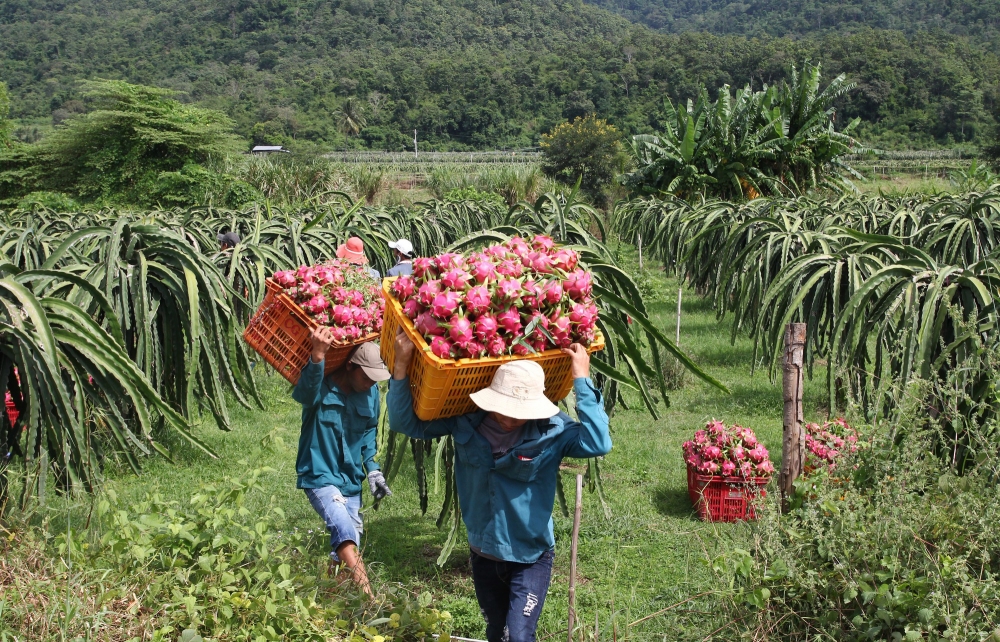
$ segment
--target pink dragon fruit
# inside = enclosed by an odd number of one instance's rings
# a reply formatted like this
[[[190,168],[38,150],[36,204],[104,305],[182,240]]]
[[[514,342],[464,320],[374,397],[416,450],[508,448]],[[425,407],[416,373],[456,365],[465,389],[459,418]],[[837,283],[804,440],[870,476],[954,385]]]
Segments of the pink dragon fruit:
[[[710,442],[707,433],[703,430],[699,430],[694,433],[694,443],[701,445],[706,445]]]
[[[339,325],[345,325],[350,323],[352,317],[349,306],[338,304],[332,307],[332,318],[335,323]]]
[[[431,311],[434,316],[440,319],[446,319],[454,315],[461,302],[461,295],[453,291],[446,291],[437,295],[434,299],[431,306]]]
[[[514,278],[520,277],[523,272],[523,266],[521,262],[509,259],[505,259],[496,266],[496,272],[503,277]]]
[[[468,272],[458,269],[452,269],[442,274],[440,281],[444,287],[454,290],[463,290],[471,277]]]
[[[572,325],[568,317],[562,315],[558,310],[549,317],[549,331],[552,335],[557,347],[564,348],[569,347],[572,343],[571,333],[572,329]]]
[[[542,235],[536,235],[532,240],[531,245],[535,250],[549,252],[553,250],[555,246],[555,242],[551,237]]]
[[[722,449],[714,445],[710,445],[703,449],[704,454],[708,459],[715,460],[721,458],[723,452]]]
[[[421,305],[425,307],[429,307],[433,304],[436,297],[441,291],[441,283],[436,280],[429,280],[420,286],[417,292],[417,298]]]
[[[758,444],[758,445],[749,451],[748,452],[748,456],[753,462],[758,464],[762,462],[768,458],[768,452],[763,446]]]
[[[521,286],[522,290],[520,297],[523,306],[530,309],[536,309],[540,307],[543,296],[543,291],[541,286],[531,278],[527,278]]]
[[[764,460],[756,466],[756,470],[760,475],[765,476],[775,473],[775,468],[770,460]]]
[[[496,317],[489,314],[484,314],[479,316],[474,325],[474,330],[476,338],[481,342],[486,343],[497,334],[499,327]]]
[[[570,310],[569,319],[577,326],[579,331],[593,330],[596,325],[598,314],[598,310],[596,305],[574,304]]]
[[[503,339],[503,338],[495,334],[493,336],[488,338],[485,342],[487,354],[491,357],[497,357],[503,355],[507,348],[506,344]]]
[[[416,299],[408,299],[403,303],[402,308],[404,314],[410,319],[415,319],[418,314],[422,311],[420,304]]]
[[[296,274],[292,271],[289,270],[285,271],[274,272],[273,279],[276,283],[284,288],[294,287],[297,283]]]
[[[451,359],[453,355],[454,347],[450,341],[441,336],[434,336],[430,344],[430,348],[433,354],[439,358],[446,359]]]
[[[553,267],[557,268],[565,272],[569,272],[575,269],[578,264],[579,259],[578,255],[575,251],[565,248],[561,248],[551,255]]]
[[[330,296],[335,304],[349,304],[349,291],[343,287],[336,287],[330,290]]]
[[[392,284],[391,289],[394,295],[398,300],[403,301],[411,297],[415,290],[415,283],[413,277],[409,275],[404,275],[397,278]]]
[[[549,305],[555,305],[559,303],[563,296],[563,286],[557,281],[551,281],[543,287],[544,302]]]
[[[519,333],[522,328],[520,315],[516,308],[509,308],[495,317],[497,321],[504,331],[512,335]]]
[[[545,338],[544,331],[548,331],[549,322],[548,318],[538,310],[532,312],[525,327],[534,323],[534,328],[529,336],[532,338]]]
[[[563,285],[566,293],[575,301],[582,302],[589,298],[592,293],[592,279],[590,273],[583,270],[577,269],[568,275]]]
[[[348,298],[351,305],[356,306],[362,306],[364,303],[364,298],[362,292],[355,290],[349,291],[349,296]]]
[[[471,269],[471,273],[477,282],[481,284],[495,280],[497,278],[497,274],[495,265],[487,259],[484,259],[473,263]]]
[[[334,269],[327,267],[320,267],[316,272],[316,281],[323,285],[333,284],[335,281]]]
[[[467,342],[464,346],[460,346],[462,356],[465,358],[479,358],[483,356],[486,351],[486,346],[475,340]]]
[[[482,252],[487,256],[496,259],[502,259],[506,257],[509,251],[502,245],[492,245],[488,247]]]
[[[517,237],[513,237],[504,244],[510,252],[522,259],[529,254],[530,248],[523,238]]]
[[[300,281],[306,282],[310,282],[314,281],[315,269],[314,267],[304,265],[299,267],[296,271],[296,278]]]
[[[488,311],[491,304],[491,298],[490,293],[487,287],[483,285],[471,287],[465,294],[464,301],[467,313],[478,315]]]
[[[433,259],[428,257],[419,257],[412,261],[413,276],[418,279],[432,279],[438,274],[436,265]]]
[[[514,355],[521,356],[529,356],[537,352],[526,341],[519,341],[512,344],[511,350]]]
[[[552,272],[552,260],[547,253],[539,252],[530,252],[523,260],[524,264],[528,267],[539,273],[548,273]]]
[[[504,301],[517,301],[521,295],[521,285],[516,279],[505,279],[500,281],[497,286],[497,293],[500,299]]]
[[[450,327],[448,335],[452,342],[456,345],[461,348],[474,339],[473,327],[471,322],[467,317],[459,315],[453,315],[449,322]]]
[[[443,274],[447,271],[463,267],[464,263],[464,259],[460,254],[454,253],[443,253],[433,258],[433,261],[439,273]]]
[[[299,295],[303,297],[313,297],[321,293],[321,286],[313,281],[309,281],[307,282],[303,282],[299,288]]]
[[[722,475],[728,477],[733,476],[736,471],[737,471],[737,467],[735,463],[729,460],[725,460],[721,465],[721,471]]]
[[[334,340],[339,343],[342,343],[348,340],[347,338],[348,336],[345,328],[340,326],[331,326],[331,333]]]
[[[321,325],[329,325],[329,316],[327,312],[321,312],[313,315],[313,320],[317,323]]]
[[[329,307],[329,303],[326,298],[322,294],[318,294],[310,299],[303,307],[308,312],[306,313],[315,314],[324,311]]]
[[[743,461],[739,466],[740,475],[745,478],[750,478],[754,476],[754,465],[749,461]]]
[[[446,330],[439,322],[429,311],[425,311],[416,317],[415,322],[415,327],[423,336],[443,336]]]
[[[745,460],[747,456],[745,449],[741,446],[735,446],[731,451],[732,458],[737,461],[741,462]]]

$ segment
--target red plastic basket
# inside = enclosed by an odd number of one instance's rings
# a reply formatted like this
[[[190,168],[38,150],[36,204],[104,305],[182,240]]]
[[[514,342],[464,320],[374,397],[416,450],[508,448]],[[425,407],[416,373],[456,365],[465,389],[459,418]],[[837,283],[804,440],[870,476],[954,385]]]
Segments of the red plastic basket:
[[[302,368],[306,365],[311,353],[310,330],[318,325],[289,297],[283,293],[280,287],[269,278],[266,282],[267,291],[264,300],[245,330],[243,336],[244,340],[285,378],[294,385],[298,381]],[[329,374],[344,364],[356,346],[379,338],[379,333],[372,333],[351,343],[331,346],[325,358],[325,375]]]
[[[11,425],[13,426],[16,422],[19,416],[19,412],[16,407],[8,392],[8,396],[6,398],[6,412]]]
[[[713,475],[700,475],[688,466],[688,492],[700,520],[715,522],[730,522],[756,519],[755,505],[766,497],[766,488],[769,478],[758,478],[746,479],[739,477],[725,477]]]

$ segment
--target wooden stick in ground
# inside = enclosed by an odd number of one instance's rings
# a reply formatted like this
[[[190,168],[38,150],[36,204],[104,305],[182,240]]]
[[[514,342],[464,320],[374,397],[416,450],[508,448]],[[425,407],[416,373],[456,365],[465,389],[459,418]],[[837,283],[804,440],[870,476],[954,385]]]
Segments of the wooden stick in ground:
[[[642,241],[641,234],[637,234],[638,263],[640,271],[643,269],[642,246]]]
[[[676,331],[676,338],[675,345],[679,346],[680,342],[681,311],[682,309],[682,295],[683,289],[679,287],[678,294],[677,308]]]
[[[569,583],[568,633],[568,642],[573,642],[576,615],[575,610],[577,559],[579,532],[582,509],[582,500],[583,478],[582,474],[576,475],[576,501],[575,506],[571,545],[571,563]]]
[[[789,499],[793,493],[793,482],[802,473],[805,455],[805,440],[803,432],[803,368],[806,337],[806,323],[793,323],[786,326],[785,337],[785,350],[783,368],[783,393],[784,401],[782,459],[780,475],[780,486],[783,512],[788,510]]]

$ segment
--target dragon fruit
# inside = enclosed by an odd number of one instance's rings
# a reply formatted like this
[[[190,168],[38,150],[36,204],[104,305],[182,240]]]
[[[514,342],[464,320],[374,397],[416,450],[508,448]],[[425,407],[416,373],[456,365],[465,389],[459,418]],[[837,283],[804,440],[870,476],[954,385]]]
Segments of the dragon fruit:
[[[552,266],[566,272],[574,271],[579,261],[579,256],[575,251],[563,248],[556,251],[552,256]]]
[[[282,271],[276,272],[273,276],[274,281],[280,286],[284,288],[290,288],[295,286],[297,282],[295,273],[289,270],[287,271]]]
[[[410,319],[415,319],[418,314],[422,311],[420,304],[417,300],[412,298],[405,301],[402,306],[403,313]]]
[[[598,308],[594,305],[574,304],[570,311],[569,317],[572,323],[578,327],[578,330],[583,331],[591,330],[595,327],[598,316]]]
[[[550,237],[542,235],[536,235],[532,240],[531,247],[538,251],[551,252],[555,246],[554,240]]]
[[[531,252],[522,260],[526,267],[529,267],[536,272],[543,274],[550,273],[552,270],[552,260],[549,255],[542,252]]]
[[[549,331],[555,341],[556,346],[562,348],[568,348],[572,343],[572,324],[569,318],[558,311],[549,317]]]
[[[737,469],[737,465],[733,462],[729,460],[725,460],[721,465],[721,471],[722,475],[727,476],[733,476]]]
[[[461,295],[453,291],[446,291],[437,295],[432,302],[431,311],[434,316],[440,319],[446,319],[454,315],[461,302]]]
[[[299,295],[303,297],[313,297],[317,295],[321,292],[321,287],[319,284],[311,281],[301,283],[298,289],[299,291]]]
[[[486,353],[486,345],[475,340],[473,340],[460,347],[462,357],[467,358],[480,358]]]
[[[482,342],[486,343],[498,333],[499,325],[496,318],[489,314],[484,314],[479,316],[474,325],[474,332],[477,339]]]
[[[495,280],[497,276],[496,266],[487,259],[474,262],[471,267],[471,275],[478,283],[483,284]]]
[[[554,280],[549,282],[542,289],[544,297],[544,302],[548,305],[555,305],[559,303],[563,296],[563,286],[557,281]]]
[[[433,259],[435,266],[440,274],[442,274],[447,271],[461,268],[464,264],[464,259],[460,254],[452,253],[443,253]]]
[[[345,327],[337,326],[331,326],[331,333],[334,341],[339,342],[343,342],[347,341],[347,333]]]
[[[521,331],[522,327],[520,313],[514,308],[508,308],[508,309],[496,316],[497,321],[504,331],[512,335]]]
[[[433,354],[438,357],[444,359],[449,359],[453,357],[454,345],[448,340],[441,336],[436,336],[431,340],[430,347]]]
[[[531,278],[527,278],[521,286],[521,291],[520,296],[523,306],[530,309],[536,309],[540,307],[543,297],[543,290],[541,286]]]
[[[582,302],[591,296],[592,292],[592,279],[590,273],[578,269],[570,273],[567,277],[564,284],[564,288],[569,297],[575,301]]]
[[[505,259],[498,264],[496,271],[499,275],[510,278],[519,278],[523,273],[523,266],[521,262],[509,259]]]
[[[409,275],[403,275],[398,278],[392,283],[391,290],[398,300],[403,301],[410,298],[415,290],[415,285],[413,277]]]
[[[446,288],[454,290],[460,290],[465,288],[468,282],[471,277],[469,273],[463,270],[457,269],[452,269],[442,274],[440,280],[443,286]]]
[[[459,315],[455,315],[449,321],[450,326],[448,335],[452,342],[459,347],[462,348],[475,338],[474,337],[472,322],[467,317]]]
[[[440,281],[435,280],[428,280],[419,287],[417,294],[417,298],[421,305],[428,307],[432,306],[436,297],[440,294],[442,290]]]
[[[507,348],[506,344],[501,336],[495,334],[485,341],[486,351],[489,357],[496,357],[500,356],[505,352]]]
[[[439,322],[429,311],[425,311],[417,316],[415,320],[415,327],[420,333],[426,336],[443,336],[446,330]]]
[[[489,310],[491,303],[491,297],[488,288],[482,285],[471,287],[465,294],[464,301],[466,310],[468,313],[477,315],[485,313]]]
[[[420,257],[413,260],[412,263],[413,276],[418,279],[430,278],[434,278],[438,273],[435,261],[431,258],[425,257]]]
[[[329,303],[326,298],[321,294],[314,296],[306,303],[302,307],[310,314],[314,315],[324,311],[329,307]]]
[[[721,421],[713,420],[706,425],[705,429],[696,431],[693,440],[684,442],[682,448],[685,464],[702,474],[720,474],[727,477],[740,476],[744,478],[767,477],[775,471],[766,448],[758,442],[752,430],[736,425],[727,428]],[[712,461],[718,466],[714,473],[712,467],[708,465]],[[753,448],[747,443],[748,439],[754,442]]]
[[[520,299],[522,289],[520,283],[514,279],[506,279],[499,281],[497,287],[497,293],[500,299],[509,302],[516,301]]]

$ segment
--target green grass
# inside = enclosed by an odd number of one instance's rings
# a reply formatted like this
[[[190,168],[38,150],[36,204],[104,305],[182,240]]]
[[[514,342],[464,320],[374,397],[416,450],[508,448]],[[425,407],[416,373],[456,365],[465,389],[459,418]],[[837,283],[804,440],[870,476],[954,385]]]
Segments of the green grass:
[[[579,616],[592,629],[599,616],[601,638],[648,640],[702,638],[715,627],[712,617],[697,612],[711,610],[710,597],[700,598],[637,625],[629,624],[686,598],[711,590],[713,580],[704,561],[718,541],[714,534],[746,527],[706,524],[695,519],[687,494],[680,444],[712,417],[753,428],[770,450],[776,466],[780,458],[782,402],[780,384],[771,384],[764,367],[751,375],[752,345],[744,338],[731,345],[728,322],[718,323],[709,302],[686,290],[683,300],[681,345],[701,366],[731,389],[729,396],[688,375],[686,387],[671,394],[669,409],[659,408],[660,418],[654,421],[634,398],[631,410],[618,409],[611,420],[614,449],[603,465],[605,494],[611,516],[606,518],[598,496],[585,492],[579,555],[577,600]],[[288,527],[312,532],[316,551],[328,546],[323,526],[295,484],[294,459],[300,420],[300,408],[290,397],[288,384],[275,375],[261,378],[267,410],[240,410],[234,413],[234,431],[225,434],[207,423],[197,431],[222,456],[218,462],[183,444],[173,444],[176,464],[153,459],[140,477],[124,473],[111,476],[108,486],[126,501],[138,500],[150,491],[183,501],[202,483],[242,474],[251,467],[266,465],[276,470],[267,477],[271,494],[288,515]],[[437,603],[454,614],[460,634],[482,638],[483,628],[476,604],[467,560],[468,548],[460,543],[443,570],[434,564],[446,535],[434,525],[441,494],[433,495],[427,516],[420,513],[412,465],[408,460],[393,486],[394,495],[376,511],[366,511],[363,553],[377,582],[400,583],[412,589],[432,591]],[[539,639],[557,639],[566,632],[571,521],[556,510],[557,553],[555,572],[540,624]],[[677,282],[655,275],[645,280],[656,322],[674,335]],[[817,370],[815,381],[806,384],[807,419],[820,416],[823,396],[823,372]],[[572,505],[573,468],[563,474],[569,501]],[[271,497],[257,497],[256,506],[264,506]]]

